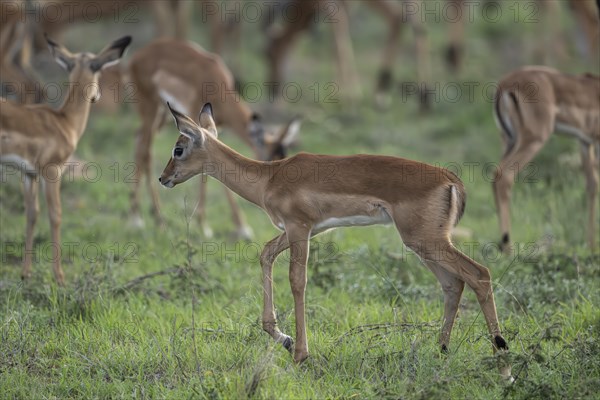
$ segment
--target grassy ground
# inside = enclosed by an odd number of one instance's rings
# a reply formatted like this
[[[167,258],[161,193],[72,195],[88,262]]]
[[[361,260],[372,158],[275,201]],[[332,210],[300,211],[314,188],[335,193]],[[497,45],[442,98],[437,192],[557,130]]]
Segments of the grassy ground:
[[[233,227],[218,182],[209,182],[208,215],[217,237],[204,241],[192,213],[197,198],[195,181],[160,193],[167,225],[164,229],[153,226],[144,198],[146,229],[136,230],[127,226],[129,184],[127,178],[138,121],[130,104],[122,106],[115,115],[95,111],[77,154],[94,164],[86,181],[65,182],[63,189],[63,258],[68,287],[56,288],[51,277],[49,235],[44,201],[36,235],[37,257],[32,280],[22,283],[19,277],[24,225],[22,197],[17,179],[8,179],[0,185],[0,237],[3,249],[0,270],[0,397],[5,398],[449,398],[593,398],[600,390],[600,258],[584,246],[586,217],[584,182],[573,141],[554,137],[533,163],[530,179],[520,178],[513,193],[513,237],[520,252],[508,257],[498,255],[494,244],[499,237],[487,165],[497,161],[501,152],[499,135],[491,117],[491,105],[478,90],[472,102],[465,97],[454,103],[442,94],[430,114],[420,115],[415,100],[395,93],[389,111],[375,110],[370,96],[382,32],[376,17],[354,13],[355,47],[366,96],[352,103],[315,101],[307,88],[314,82],[332,82],[333,71],[326,27],[301,40],[287,70],[305,93],[297,103],[282,104],[276,114],[305,116],[298,150],[340,154],[363,152],[397,155],[461,169],[468,193],[467,211],[460,225],[472,231],[472,237],[459,239],[457,245],[492,270],[500,320],[508,341],[515,382],[510,385],[501,381],[474,294],[465,292],[448,356],[439,355],[437,341],[443,308],[442,293],[434,277],[404,248],[392,227],[340,229],[317,237],[312,245],[307,296],[310,359],[297,367],[284,349],[274,344],[260,326],[262,299],[257,252],[276,232],[260,209],[241,203],[256,236],[252,243],[235,243],[228,238]],[[444,26],[430,25],[434,80],[444,87],[450,82],[492,82],[515,66],[535,61],[531,55],[539,38],[534,25],[516,24],[507,17],[492,25],[479,20],[469,26],[468,63],[459,79],[445,72],[440,54],[445,38]],[[262,39],[256,26],[246,26],[243,50],[234,55],[246,82],[260,81],[265,71],[260,57]],[[279,324],[286,333],[294,332],[293,306],[284,254],[274,270],[275,294]],[[170,123],[157,138],[153,151],[155,177],[167,161],[176,135]],[[414,80],[413,54],[407,44],[395,72],[398,80]],[[132,25],[114,28],[110,37],[133,30],[149,41],[148,28]],[[70,32],[65,39],[75,48],[83,48],[82,29]],[[583,63],[568,61],[561,66],[574,73],[586,69]],[[226,131],[222,138],[235,148],[248,151]],[[194,37],[206,45],[206,30],[195,26]],[[95,33],[106,32],[106,25],[88,27]],[[90,35],[98,49],[104,36]],[[263,100],[252,108],[268,110]]]

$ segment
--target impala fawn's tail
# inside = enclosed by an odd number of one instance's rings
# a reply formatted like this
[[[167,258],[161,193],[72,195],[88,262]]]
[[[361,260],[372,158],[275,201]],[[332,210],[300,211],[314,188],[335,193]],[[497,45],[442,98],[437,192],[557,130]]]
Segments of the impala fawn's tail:
[[[449,219],[452,223],[452,226],[456,226],[462,217],[464,213],[466,205],[466,192],[463,183],[453,172],[447,171],[446,175],[452,183],[449,189],[449,204],[448,215]]]

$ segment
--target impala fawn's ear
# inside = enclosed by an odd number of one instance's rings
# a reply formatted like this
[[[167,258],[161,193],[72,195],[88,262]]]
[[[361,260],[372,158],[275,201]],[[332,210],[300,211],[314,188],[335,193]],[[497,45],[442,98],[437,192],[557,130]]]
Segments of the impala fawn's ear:
[[[49,49],[52,55],[60,66],[69,72],[74,68],[75,64],[75,56],[70,52],[63,46],[58,44],[49,38],[45,32],[44,36],[48,44]]]
[[[199,121],[200,127],[208,131],[213,137],[217,138],[218,135],[215,122],[214,123],[212,107],[211,103],[206,103],[203,107],[200,113],[199,117]]]
[[[282,146],[287,147],[294,145],[297,141],[302,121],[301,117],[297,116],[292,119],[282,130],[279,136],[278,140]]]
[[[204,137],[201,131],[194,121],[190,118],[183,114],[177,111],[167,102],[167,105],[175,121],[177,128],[181,134],[187,137],[191,140],[196,144],[203,145]]]
[[[114,41],[103,49],[91,62],[90,67],[92,71],[96,72],[102,69],[106,68],[119,62],[125,51],[131,42],[132,39],[131,36],[126,36],[121,38]]]

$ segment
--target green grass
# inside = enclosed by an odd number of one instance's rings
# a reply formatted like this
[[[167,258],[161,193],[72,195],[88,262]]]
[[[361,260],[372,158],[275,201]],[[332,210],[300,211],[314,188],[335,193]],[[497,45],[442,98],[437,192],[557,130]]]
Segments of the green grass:
[[[473,101],[436,101],[432,114],[419,114],[415,99],[404,101],[397,92],[388,111],[374,109],[370,95],[383,31],[375,16],[354,14],[355,44],[365,95],[356,102],[312,102],[312,94],[293,104],[283,104],[278,114],[305,116],[298,151],[339,154],[362,152],[396,155],[446,166],[460,166],[468,194],[467,211],[460,225],[473,231],[472,238],[459,240],[457,245],[492,270],[500,321],[508,341],[515,382],[511,385],[501,380],[474,294],[465,291],[448,356],[440,356],[437,341],[443,310],[443,294],[436,280],[402,244],[393,227],[340,229],[317,237],[312,245],[307,294],[308,337],[311,357],[300,366],[261,329],[262,292],[257,254],[259,247],[277,233],[261,211],[246,203],[240,203],[256,235],[253,243],[235,243],[228,239],[233,225],[218,182],[209,181],[208,216],[217,237],[205,242],[191,213],[197,198],[197,184],[193,180],[172,190],[160,190],[166,228],[154,227],[148,211],[149,201],[142,197],[146,228],[140,231],[127,226],[130,186],[126,180],[138,118],[129,104],[114,115],[95,110],[76,154],[98,165],[103,175],[95,182],[64,182],[62,240],[74,249],[63,257],[67,288],[56,288],[51,272],[48,223],[43,199],[36,233],[37,259],[30,282],[20,282],[20,262],[24,231],[23,199],[17,178],[0,184],[0,240],[3,246],[0,268],[0,398],[423,398],[593,398],[600,390],[600,258],[585,246],[586,203],[583,177],[577,162],[564,162],[564,154],[578,154],[573,141],[555,136],[535,160],[534,182],[518,182],[513,193],[513,240],[518,241],[520,253],[512,257],[499,256],[494,248],[499,234],[489,179],[484,174],[487,163],[497,162],[501,153],[499,135],[491,116],[491,104],[478,95]],[[527,51],[537,43],[536,27],[514,24],[506,18],[494,26],[474,22],[468,42],[469,61],[461,79],[490,83],[518,64],[532,61]],[[316,81],[329,83],[334,77],[328,27],[319,27],[315,38],[302,38],[287,71],[304,89]],[[246,28],[240,55],[230,51],[228,57],[237,57],[245,81],[260,81],[264,75],[262,39],[255,25]],[[287,333],[294,333],[293,305],[284,253],[274,268],[275,299],[280,327]],[[444,70],[440,53],[445,39],[445,26],[430,24],[434,79],[441,84],[458,80]],[[155,180],[168,158],[177,132],[170,121],[153,146]],[[413,55],[407,38],[395,72],[399,80],[414,79]],[[70,46],[81,49],[85,47],[80,28],[65,36]],[[94,47],[101,48],[107,26],[94,25]],[[248,152],[228,131],[221,138],[236,149]],[[573,60],[560,67],[573,72],[585,69],[585,64]],[[207,46],[205,28],[196,26],[193,37]],[[506,44],[516,42],[521,47],[517,62]],[[120,26],[111,36],[131,31],[132,26]],[[146,33],[134,43],[138,48],[151,37]],[[269,110],[263,102],[252,107],[265,110]],[[139,33],[149,29],[133,26]]]

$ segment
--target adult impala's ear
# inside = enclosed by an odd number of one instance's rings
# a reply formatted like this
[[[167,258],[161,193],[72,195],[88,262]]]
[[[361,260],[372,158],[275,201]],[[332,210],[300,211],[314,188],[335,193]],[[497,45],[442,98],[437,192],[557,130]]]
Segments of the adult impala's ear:
[[[90,67],[94,73],[102,69],[106,68],[119,62],[125,51],[131,42],[132,39],[131,36],[126,36],[112,42],[112,43],[107,46],[90,62]]]
[[[59,65],[69,72],[74,68],[75,64],[75,56],[67,50],[64,46],[60,45],[49,38],[45,32],[44,36],[48,44],[49,49],[52,55],[55,59]]]
[[[181,113],[172,108],[168,102],[167,105],[175,121],[177,128],[181,134],[187,137],[197,144],[202,145],[204,137],[200,129],[192,119]]]
[[[213,137],[217,138],[218,135],[215,122],[214,123],[212,107],[211,103],[206,103],[203,107],[200,113],[199,118],[200,127],[208,131]]]

